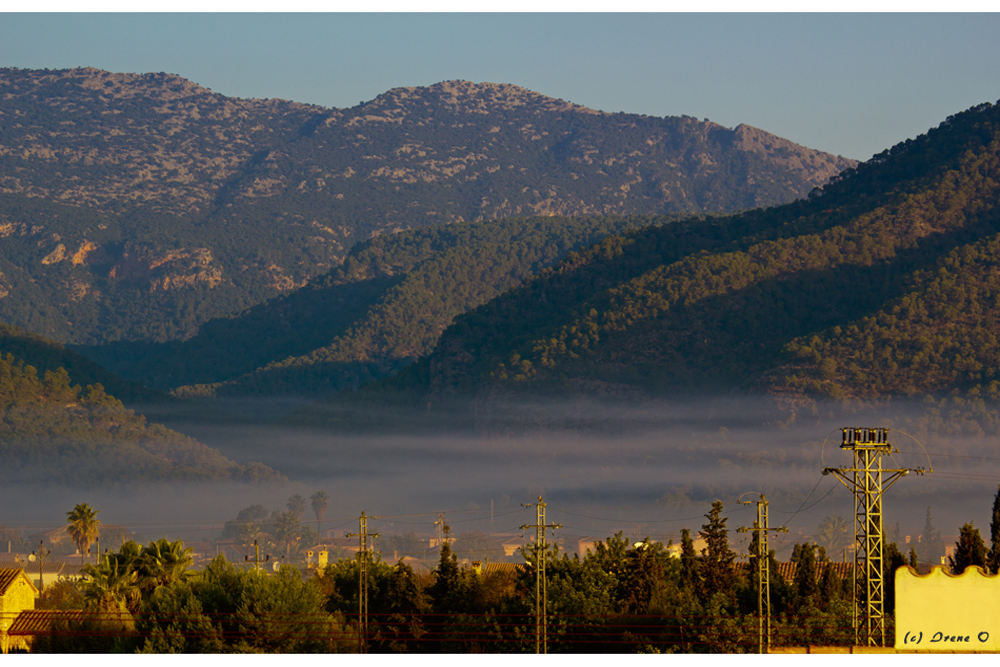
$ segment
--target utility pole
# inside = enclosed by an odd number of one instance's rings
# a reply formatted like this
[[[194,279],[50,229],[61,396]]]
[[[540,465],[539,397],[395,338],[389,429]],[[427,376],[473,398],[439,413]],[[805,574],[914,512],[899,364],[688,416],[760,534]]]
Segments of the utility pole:
[[[37,557],[39,562],[39,594],[43,591],[44,586],[43,577],[43,567],[44,557],[51,554],[51,550],[46,550],[43,546],[43,541],[40,541]],[[36,556],[35,552],[33,551],[31,556]]]
[[[765,497],[762,493],[757,503],[757,519],[754,523],[752,528],[738,527],[737,532],[753,532],[752,541],[751,556],[756,558],[755,577],[757,585],[758,598],[759,654],[766,654],[770,647],[771,635],[771,609],[769,591],[769,530],[787,533],[788,528],[784,526],[770,529],[768,523],[768,504]],[[750,505],[752,501],[740,501],[745,505]]]
[[[255,561],[255,571],[259,573],[260,571],[260,561],[259,546],[257,540],[254,540]],[[269,555],[265,554],[265,562],[269,561]],[[249,557],[245,555],[245,561],[249,561]]]
[[[348,533],[346,537],[359,537],[359,549],[358,553],[359,567],[359,612],[358,631],[359,653],[366,653],[367,648],[366,643],[368,632],[368,603],[367,588],[369,549],[368,538],[380,537],[380,533],[367,533],[367,522],[369,518],[380,518],[379,516],[367,517],[363,511],[359,518],[359,534]]]
[[[885,637],[883,552],[884,544],[882,504],[882,493],[911,471],[921,475],[925,473],[924,468],[883,469],[881,463],[881,456],[899,452],[889,441],[889,428],[862,428],[842,428],[842,450],[853,452],[853,467],[824,468],[823,475],[833,473],[854,495],[855,513],[855,547],[854,588],[855,604],[853,617],[856,645],[885,646]]]
[[[536,504],[523,505],[528,508],[536,507],[536,524],[519,526],[522,530],[532,528],[536,529],[535,559],[536,563],[536,654],[547,654],[547,620],[546,616],[547,600],[545,568],[546,547],[545,529],[557,529],[562,528],[561,524],[545,524],[545,512],[546,504],[540,495]]]

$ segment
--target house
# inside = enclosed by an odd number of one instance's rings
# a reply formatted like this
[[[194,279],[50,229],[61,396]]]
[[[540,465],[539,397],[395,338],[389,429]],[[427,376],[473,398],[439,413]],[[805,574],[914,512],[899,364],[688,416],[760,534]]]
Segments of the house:
[[[665,548],[670,558],[681,559],[682,543],[675,543]],[[702,538],[698,537],[698,538],[693,539],[693,544],[694,550],[697,555],[701,555],[703,551],[707,549],[707,542]]]
[[[827,567],[832,568],[840,579],[849,579],[853,577],[854,563],[842,563],[830,562],[828,563],[816,563],[816,573],[817,579],[821,578],[824,572]],[[797,563],[791,562],[777,562],[778,572],[781,577],[785,582],[790,584],[794,582],[795,576],[797,569]],[[735,565],[749,569],[749,564],[744,562]]]
[[[12,649],[20,649],[27,650],[28,644],[23,640],[10,637],[8,632],[18,616],[25,610],[33,610],[35,606],[35,600],[40,593],[22,568],[2,568],[0,572],[0,652],[5,653]]]
[[[29,651],[34,637],[42,635],[46,635],[52,633],[52,624],[56,619],[67,621],[80,621],[89,613],[82,610],[38,610],[32,609],[21,612],[14,621],[8,632],[14,648]]]
[[[473,568],[476,573],[485,576],[497,574],[506,574],[515,575],[528,566],[525,564],[520,564],[496,562],[488,562],[484,563],[477,561],[473,561]]]

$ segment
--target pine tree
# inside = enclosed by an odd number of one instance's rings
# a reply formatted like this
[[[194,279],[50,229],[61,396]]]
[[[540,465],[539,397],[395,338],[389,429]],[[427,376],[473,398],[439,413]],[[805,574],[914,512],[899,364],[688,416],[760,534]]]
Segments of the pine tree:
[[[972,523],[967,523],[962,526],[954,555],[949,557],[949,564],[954,574],[962,574],[966,568],[974,565],[986,569],[988,551],[978,529]]]
[[[989,572],[993,574],[1000,574],[1000,487],[998,487],[998,491],[994,499],[991,523],[991,548],[988,557]]]

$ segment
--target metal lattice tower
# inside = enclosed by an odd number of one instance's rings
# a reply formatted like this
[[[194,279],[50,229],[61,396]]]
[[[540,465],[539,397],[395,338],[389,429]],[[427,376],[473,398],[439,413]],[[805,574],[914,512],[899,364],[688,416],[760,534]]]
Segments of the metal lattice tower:
[[[536,507],[536,525],[521,525],[520,529],[536,528],[535,554],[536,574],[536,605],[535,609],[536,623],[536,654],[547,654],[547,620],[546,616],[547,600],[545,567],[546,553],[546,543],[545,530],[562,528],[561,524],[545,524],[545,512],[546,504],[540,495],[537,503],[524,506],[527,507]]]
[[[757,519],[754,523],[752,528],[740,527],[737,532],[753,532],[751,552],[751,556],[757,560],[754,574],[757,585],[758,601],[759,653],[764,654],[769,650],[771,638],[771,616],[769,572],[769,552],[768,530],[774,530],[780,532],[787,532],[787,527],[781,527],[770,529],[768,523],[768,504],[765,497],[762,493],[757,504]],[[749,505],[751,501],[742,501],[744,505]]]
[[[855,507],[854,628],[856,645],[885,646],[885,635],[883,551],[884,544],[882,494],[903,476],[912,471],[923,475],[923,468],[884,469],[881,465],[881,456],[898,452],[889,441],[889,428],[843,428],[841,449],[853,451],[854,467],[824,468],[823,474],[833,473],[854,495]]]
[[[378,516],[367,517],[363,511],[359,518],[359,533],[355,535],[350,533],[345,537],[359,536],[359,544],[358,558],[359,564],[359,591],[358,596],[359,602],[358,639],[360,653],[367,653],[368,619],[368,594],[367,590],[369,551],[368,537],[378,537],[380,533],[367,533],[367,522],[369,518],[379,518]]]

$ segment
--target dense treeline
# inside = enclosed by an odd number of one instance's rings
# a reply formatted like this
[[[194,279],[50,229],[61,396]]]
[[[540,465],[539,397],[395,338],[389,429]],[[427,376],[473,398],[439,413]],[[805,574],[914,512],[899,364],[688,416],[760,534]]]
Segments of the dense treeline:
[[[740,390],[829,398],[881,398],[958,391],[976,397],[997,399],[996,252],[1000,221],[1000,106],[980,105],[951,118],[934,131],[885,152],[801,202],[735,216],[616,234],[463,316],[444,332],[433,353],[365,393],[362,400],[428,403],[462,395],[592,393],[597,388],[620,397],[637,390],[648,395],[686,396],[695,393]]]
[[[122,379],[96,363],[55,341],[19,328],[0,324],[0,354],[8,354],[27,361],[42,374],[48,371],[65,370],[72,383],[84,386],[100,384],[106,391],[122,401],[168,401],[169,397],[157,391],[149,389],[139,384]]]
[[[162,539],[143,547],[132,541],[83,570],[86,576],[78,585],[67,581],[48,587],[38,607],[82,611],[78,616],[54,622],[51,635],[35,639],[34,652],[248,653],[315,653],[367,651],[374,653],[533,653],[536,649],[536,565],[545,557],[548,653],[756,653],[759,648],[756,556],[741,564],[729,544],[730,527],[721,502],[715,501],[697,535],[703,545],[699,550],[689,529],[682,530],[680,549],[647,539],[632,543],[620,533],[597,543],[582,556],[559,553],[557,547],[524,547],[520,564],[501,567],[478,561],[459,565],[446,525],[435,569],[423,577],[401,559],[394,565],[368,553],[363,585],[359,558],[343,558],[303,577],[295,567],[282,564],[273,575],[251,563],[242,571],[219,556],[200,572],[190,570],[190,548]],[[823,547],[807,541],[793,547],[794,578],[786,582],[771,551],[767,557],[771,610],[771,646],[853,646],[853,579],[841,576]],[[1000,562],[996,533],[1000,528],[1000,492],[994,502],[993,545],[988,550],[975,526],[965,524],[948,566],[957,574],[974,565],[993,573]],[[905,555],[890,541],[884,550],[886,645],[892,646],[896,570],[903,566],[922,567],[912,547]],[[934,534],[929,513],[923,548],[930,549]],[[366,624],[358,612],[362,594],[367,600]]]
[[[127,409],[99,383],[83,387],[74,383],[64,367],[41,373],[10,353],[0,355],[0,473],[5,483],[36,483],[124,485],[153,481],[237,480],[244,481],[282,480],[274,470],[260,464],[239,465],[199,442],[156,424],[147,423],[144,417]]]
[[[431,350],[440,334],[457,315],[486,302],[565,256],[607,235],[643,226],[672,224],[677,218],[666,216],[600,216],[589,218],[515,218],[486,222],[460,223],[382,236],[354,247],[342,266],[316,278],[301,289],[228,318],[215,319],[203,325],[196,337],[167,343],[122,343],[78,349],[124,376],[165,389],[187,385],[178,392],[184,395],[319,394],[354,387],[391,373]]]

